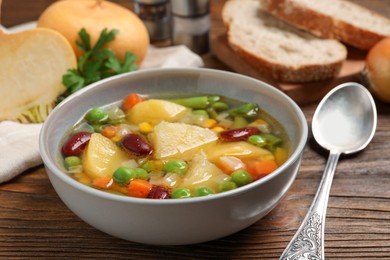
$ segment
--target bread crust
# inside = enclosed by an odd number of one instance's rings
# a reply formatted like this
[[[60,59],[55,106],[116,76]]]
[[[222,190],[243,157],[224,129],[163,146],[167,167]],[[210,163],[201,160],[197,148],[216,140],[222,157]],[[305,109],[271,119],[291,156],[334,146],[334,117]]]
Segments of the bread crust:
[[[223,22],[227,30],[227,39],[230,46],[237,55],[244,61],[265,77],[271,78],[280,82],[301,83],[325,80],[333,78],[339,74],[344,61],[346,58],[346,48],[345,51],[345,56],[338,59],[333,62],[329,62],[323,63],[319,62],[315,63],[311,62],[297,66],[298,65],[289,65],[285,63],[274,61],[255,53],[254,50],[247,49],[238,42],[236,40],[232,32],[234,29],[233,22],[231,16],[227,13],[231,10],[235,8],[228,5],[233,5],[234,0],[230,0],[225,3],[222,13]],[[340,42],[340,47],[345,48]],[[244,0],[241,4],[245,4]],[[263,10],[259,10],[259,12],[263,12]],[[246,26],[254,26],[249,24]]]
[[[313,64],[302,66],[298,68],[294,68],[287,66],[283,64],[273,63],[259,56],[253,55],[251,52],[244,49],[240,46],[235,44],[234,41],[230,40],[228,35],[228,41],[231,47],[238,55],[243,60],[248,64],[254,68],[261,74],[281,82],[300,83],[324,80],[335,77],[340,71],[343,63],[343,59],[337,62],[325,64]]]
[[[359,27],[330,15],[324,13],[319,10],[315,10],[307,8],[299,4],[299,1],[289,0],[262,0],[264,10],[293,25],[299,28],[306,30],[319,37],[326,38],[332,38],[337,39],[347,44],[364,50],[368,50],[374,46],[379,41],[385,37],[390,35],[385,35]],[[387,19],[378,14],[374,13],[363,7],[350,2],[348,3],[352,6],[356,6],[360,10],[364,9],[372,15],[378,17],[378,19]]]

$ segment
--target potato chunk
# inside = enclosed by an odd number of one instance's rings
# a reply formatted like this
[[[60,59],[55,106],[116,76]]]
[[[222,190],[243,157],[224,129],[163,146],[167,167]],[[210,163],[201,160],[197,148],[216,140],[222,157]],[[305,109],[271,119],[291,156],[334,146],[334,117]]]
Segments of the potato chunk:
[[[109,139],[98,133],[93,133],[87,146],[83,154],[83,167],[84,171],[90,178],[105,177],[111,177],[114,171],[124,162],[129,160],[127,153],[120,149],[114,142]]]
[[[127,118],[130,122],[134,124],[138,124],[144,122],[154,123],[155,124],[161,121],[166,121],[171,122],[176,121],[183,117],[190,110],[184,106],[176,104],[172,102],[163,100],[153,99],[148,100],[144,101],[137,104],[133,107],[127,112]]]
[[[154,149],[154,156],[158,159],[180,159],[187,160],[192,159],[193,155],[201,150],[216,144],[218,138],[216,134],[209,129],[183,123],[170,123],[164,121],[155,126],[154,133],[150,136]]]
[[[221,143],[214,146],[210,148],[206,151],[208,158],[211,162],[217,162],[218,158],[222,156],[233,156],[237,157],[241,159],[257,159],[263,161],[269,161],[274,160],[274,155],[269,151],[260,147],[258,147],[243,141],[233,142]]]

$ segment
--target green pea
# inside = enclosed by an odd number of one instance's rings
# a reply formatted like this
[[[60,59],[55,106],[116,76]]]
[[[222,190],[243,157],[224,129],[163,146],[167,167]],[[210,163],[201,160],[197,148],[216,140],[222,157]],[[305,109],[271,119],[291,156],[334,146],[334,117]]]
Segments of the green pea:
[[[136,178],[139,179],[147,180],[149,179],[149,175],[147,171],[145,169],[141,168],[136,168],[134,169],[136,176]]]
[[[262,134],[263,138],[265,139],[267,143],[270,147],[271,149],[275,147],[274,146],[280,145],[282,143],[282,139],[281,139],[278,137],[272,134]]]
[[[124,166],[117,168],[113,175],[113,179],[118,183],[123,185],[128,184],[128,183],[136,178],[136,173],[134,169],[127,167]]]
[[[241,170],[237,170],[231,174],[231,180],[239,186],[239,187],[245,185],[249,183],[253,180],[251,176],[247,171]]]
[[[77,156],[69,156],[64,159],[64,163],[67,169],[69,169],[69,168],[81,165],[81,159]]]
[[[178,199],[179,198],[189,198],[191,197],[191,193],[189,189],[185,188],[180,188],[176,189],[172,192],[171,197],[174,198]]]
[[[237,188],[237,184],[235,182],[231,181],[226,181],[222,182],[219,186],[219,191],[222,192],[228,191]]]
[[[252,136],[248,137],[248,141],[253,144],[257,146],[263,147],[263,146],[267,145],[267,141],[263,136],[259,135],[250,135]]]
[[[215,102],[211,107],[216,110],[219,111],[227,110],[229,107],[229,105],[223,102]]]
[[[106,122],[108,118],[108,114],[101,108],[97,107],[95,108],[91,108],[93,109],[89,110],[85,117],[88,122],[92,124],[97,124]]]
[[[167,172],[170,172],[180,174],[184,174],[187,172],[188,168],[188,164],[183,160],[173,160],[168,162],[163,166],[163,170]]]
[[[214,194],[213,190],[209,189],[211,188],[205,187],[201,187],[197,188],[194,192],[194,195],[198,197],[201,196],[205,196],[209,195]]]

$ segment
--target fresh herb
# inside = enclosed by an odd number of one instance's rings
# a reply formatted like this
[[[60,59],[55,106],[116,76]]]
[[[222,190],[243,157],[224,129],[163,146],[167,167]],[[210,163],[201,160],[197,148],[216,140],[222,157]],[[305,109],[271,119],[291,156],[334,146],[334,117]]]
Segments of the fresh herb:
[[[110,49],[104,48],[108,43],[114,40],[119,31],[115,29],[108,31],[106,29],[102,30],[99,39],[93,47],[91,45],[90,37],[85,28],[82,28],[78,34],[80,39],[76,41],[76,45],[85,53],[78,58],[77,69],[68,69],[62,78],[62,83],[68,90],[58,98],[59,103],[64,98],[90,84],[105,78],[120,74],[127,72],[133,71],[137,69],[135,62],[137,58],[133,53],[126,52],[123,62],[122,62],[116,57],[114,52]]]

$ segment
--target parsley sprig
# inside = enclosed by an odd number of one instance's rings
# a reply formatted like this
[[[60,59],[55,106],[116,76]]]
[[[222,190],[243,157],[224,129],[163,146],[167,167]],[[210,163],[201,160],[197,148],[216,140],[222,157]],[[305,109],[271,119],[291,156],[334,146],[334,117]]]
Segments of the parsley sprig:
[[[76,45],[85,53],[79,57],[77,63],[77,68],[68,69],[65,75],[63,75],[62,80],[63,85],[68,89],[59,99],[58,101],[90,84],[105,78],[124,73],[136,70],[137,66],[135,62],[137,58],[134,54],[127,52],[122,63],[115,55],[114,51],[105,47],[108,43],[114,40],[119,31],[115,29],[108,31],[106,29],[102,30],[99,38],[94,46],[91,46],[90,36],[87,32],[85,28],[82,28],[78,34],[80,39],[76,41]]]

